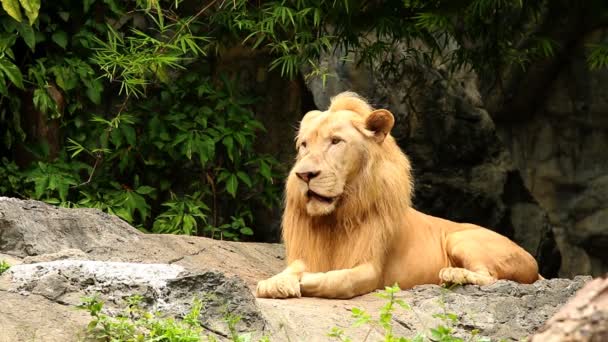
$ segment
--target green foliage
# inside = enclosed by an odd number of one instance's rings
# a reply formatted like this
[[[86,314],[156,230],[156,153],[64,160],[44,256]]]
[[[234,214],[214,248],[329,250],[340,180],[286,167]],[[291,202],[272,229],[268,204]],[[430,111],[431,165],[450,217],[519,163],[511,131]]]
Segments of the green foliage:
[[[10,265],[4,260],[0,260],[0,275],[7,271],[10,267]]]
[[[20,22],[22,19],[21,8],[22,8],[31,25],[35,22],[38,16],[38,12],[40,8],[40,0],[1,0],[2,7],[11,17]]]
[[[145,342],[161,341],[166,342],[183,342],[218,341],[215,337],[207,334],[200,322],[201,314],[204,314],[204,306],[202,300],[194,300],[190,310],[181,320],[171,317],[166,317],[157,312],[148,312],[142,305],[143,296],[135,295],[126,299],[127,307],[120,313],[114,317],[102,312],[104,303],[95,296],[83,298],[80,308],[88,312],[92,318],[87,327],[86,338],[98,341]],[[236,342],[245,342],[252,341],[251,334],[241,334],[237,332],[236,326],[240,320],[239,316],[227,314],[224,319],[230,333],[229,340]],[[262,342],[270,341],[265,337],[257,341]]]
[[[592,70],[604,68],[608,67],[608,42],[603,44],[594,44],[590,46],[590,51],[587,60]]]
[[[23,196],[18,191],[18,189],[23,189],[24,186],[25,176],[22,172],[20,172],[19,168],[13,161],[9,161],[6,157],[2,157],[0,165],[0,194],[11,196]]]
[[[87,337],[99,341],[122,341],[126,342],[147,341],[185,342],[190,341],[194,342],[201,341],[204,332],[198,320],[202,307],[201,301],[195,301],[189,313],[186,314],[183,320],[179,320],[169,317],[163,317],[159,314],[147,312],[140,305],[141,297],[132,297],[127,308],[115,318],[102,313],[103,302],[95,297],[84,298],[81,308],[89,312],[92,318],[87,327]]]
[[[366,335],[366,339],[372,331],[379,331],[382,335],[381,341],[388,342],[424,342],[428,341],[439,342],[489,342],[490,340],[484,337],[478,338],[478,330],[473,330],[469,338],[465,340],[461,338],[454,336],[454,326],[459,323],[459,315],[447,311],[443,300],[443,296],[439,298],[438,304],[441,309],[441,313],[434,314],[433,317],[440,319],[441,324],[429,329],[429,336],[424,332],[420,332],[413,339],[397,336],[393,333],[393,320],[397,309],[409,310],[413,309],[404,301],[395,296],[400,290],[397,284],[382,290],[374,295],[385,300],[385,304],[380,309],[378,318],[374,318],[370,314],[359,308],[354,308],[351,310],[354,320],[353,327],[368,327],[368,331]],[[350,342],[354,340],[347,336],[344,330],[334,327],[328,335],[330,338],[343,342]]]
[[[493,75],[501,67],[512,65],[527,66],[532,60],[553,56],[555,42],[526,28],[541,23],[544,1],[495,0],[443,1],[397,1],[367,2],[354,0],[344,1],[267,1],[258,6],[251,6],[247,0],[237,0],[229,7],[210,16],[210,22],[239,37],[245,36],[245,43],[254,48],[263,48],[274,54],[275,58],[269,68],[280,70],[283,75],[291,77],[299,73],[301,66],[309,66],[312,74],[325,80],[329,75],[314,62],[320,53],[338,47],[342,48],[345,52],[356,51],[360,61],[375,67],[389,77],[393,73],[401,74],[406,63],[418,63],[445,66],[452,71],[464,66],[471,66],[481,73]],[[410,47],[404,49],[404,43]]]
[[[525,67],[534,60],[552,56],[557,43],[530,29],[542,21],[546,1],[493,0],[441,1],[395,0],[376,2],[353,0],[338,1],[296,0],[254,2],[241,0],[182,5],[182,1],[137,0],[133,1],[99,0],[42,2],[38,0],[0,0],[4,11],[0,13],[0,102],[0,193],[13,196],[30,197],[63,206],[95,207],[118,216],[144,230],[165,233],[205,235],[216,238],[241,239],[254,235],[256,203],[269,207],[278,206],[282,172],[276,160],[253,149],[258,136],[266,132],[253,109],[260,99],[245,95],[238,79],[225,77],[216,69],[215,56],[237,44],[271,54],[267,67],[293,79],[308,69],[306,77],[320,77],[324,82],[333,75],[316,62],[320,54],[337,48],[344,52],[357,51],[357,60],[373,66],[386,77],[399,78],[411,63],[439,66],[452,71],[469,65],[487,78],[511,65]],[[593,69],[608,66],[604,44],[592,47],[588,61]]]
[[[10,10],[0,20],[8,33],[0,38],[0,105],[4,101],[0,115],[0,131],[9,150],[16,143],[22,145],[26,136],[20,125],[21,96],[12,96],[16,89],[27,89],[34,109],[44,115],[42,120],[57,120],[65,140],[54,150],[45,140],[24,146],[33,161],[19,165],[5,156],[0,165],[0,191],[4,194],[32,198],[67,207],[94,207],[118,216],[139,228],[156,232],[201,235],[235,240],[253,235],[251,203],[260,203],[268,207],[277,206],[279,197],[278,165],[274,157],[258,154],[253,147],[256,137],[265,131],[251,109],[258,99],[245,96],[236,85],[239,81],[211,74],[207,57],[213,39],[199,20],[204,11],[192,15],[179,13],[180,1],[148,1],[126,2],[89,0],[74,7],[74,1],[64,0],[51,4],[43,3],[38,19],[30,25],[15,22],[19,19],[10,1],[4,1]],[[26,1],[21,1],[24,11],[37,7]],[[28,48],[23,50],[15,37],[20,37]],[[105,15],[106,24],[98,22],[99,14]],[[34,56],[36,46],[45,53]],[[17,67],[16,60],[27,61]]]

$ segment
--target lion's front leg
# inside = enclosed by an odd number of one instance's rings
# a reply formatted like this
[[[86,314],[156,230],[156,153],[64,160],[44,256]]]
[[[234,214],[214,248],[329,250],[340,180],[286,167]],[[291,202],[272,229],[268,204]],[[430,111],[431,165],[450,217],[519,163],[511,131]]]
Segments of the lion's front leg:
[[[303,273],[300,283],[301,295],[314,297],[335,298],[339,298],[346,299],[371,292],[378,288],[381,282],[379,268],[369,263],[350,269],[335,270],[323,273]]]
[[[256,297],[261,298],[284,298],[301,297],[300,284],[300,280],[305,269],[304,262],[297,260],[280,273],[266,280],[259,281],[256,288]]]

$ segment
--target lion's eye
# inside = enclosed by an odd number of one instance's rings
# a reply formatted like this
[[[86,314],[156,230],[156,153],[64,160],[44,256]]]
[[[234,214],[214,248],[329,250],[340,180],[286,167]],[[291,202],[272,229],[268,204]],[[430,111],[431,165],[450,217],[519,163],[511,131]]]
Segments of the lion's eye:
[[[301,147],[302,147],[306,148],[307,146],[307,145],[306,141],[302,141],[301,143]]]
[[[331,144],[334,145],[335,145],[343,141],[341,138],[337,137],[333,137],[331,140]]]

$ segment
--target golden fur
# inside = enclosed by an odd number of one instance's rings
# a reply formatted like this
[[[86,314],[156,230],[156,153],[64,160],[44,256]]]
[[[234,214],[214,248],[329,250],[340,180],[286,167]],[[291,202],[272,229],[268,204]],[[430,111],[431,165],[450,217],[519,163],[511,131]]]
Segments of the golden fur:
[[[366,293],[396,282],[404,289],[419,284],[449,282],[488,284],[503,278],[528,283],[538,280],[538,267],[533,257],[507,238],[479,226],[457,223],[423,214],[410,207],[413,188],[410,162],[390,134],[395,119],[387,109],[373,110],[367,102],[354,93],[346,92],[334,97],[327,111],[311,111],[303,117],[296,140],[298,154],[296,162],[287,179],[285,206],[282,225],[287,255],[288,267],[276,276],[259,282],[256,293],[258,297],[286,298],[304,295],[334,298],[348,298]]]

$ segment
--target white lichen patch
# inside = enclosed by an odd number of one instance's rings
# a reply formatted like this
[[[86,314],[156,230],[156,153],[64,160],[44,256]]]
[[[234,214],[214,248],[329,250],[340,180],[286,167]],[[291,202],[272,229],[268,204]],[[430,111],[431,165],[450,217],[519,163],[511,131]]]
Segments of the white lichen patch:
[[[73,285],[80,284],[86,284],[89,289],[103,290],[106,285],[114,287],[118,285],[137,286],[144,286],[156,289],[160,289],[166,286],[168,280],[174,279],[184,272],[184,268],[178,265],[160,264],[149,264],[80,260],[58,260],[56,261],[17,265],[11,267],[7,273],[11,279],[11,285],[9,290],[21,292],[28,292],[33,284],[45,283],[45,278],[60,277],[64,281]]]

